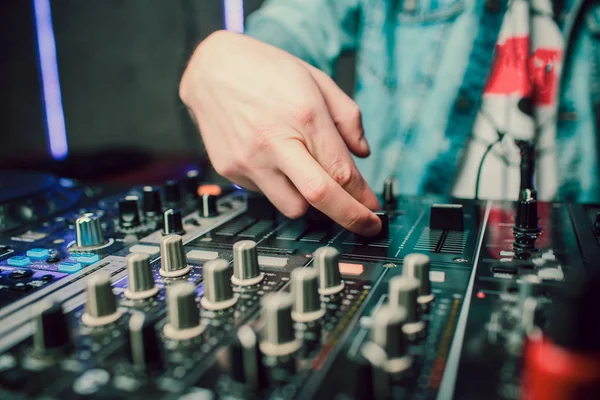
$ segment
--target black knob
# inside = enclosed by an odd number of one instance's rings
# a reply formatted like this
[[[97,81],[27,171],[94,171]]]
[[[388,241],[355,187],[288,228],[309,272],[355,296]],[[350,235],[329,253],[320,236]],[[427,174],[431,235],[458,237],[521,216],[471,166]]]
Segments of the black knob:
[[[382,223],[382,227],[379,233],[375,238],[376,239],[386,238],[389,237],[389,216],[387,212],[383,211],[375,211],[375,215],[377,215]]]
[[[385,208],[396,208],[396,197],[395,192],[396,180],[392,177],[390,177],[385,180],[382,194],[382,198]]]
[[[146,315],[140,312],[133,312],[129,322],[129,341],[130,359],[133,365],[143,370],[156,369],[160,367],[163,363],[163,359],[160,346],[160,340],[154,324]]]
[[[192,199],[198,198],[198,190],[200,174],[199,170],[191,170],[186,173],[186,177],[184,183],[184,188],[186,196]]]
[[[253,194],[249,193],[247,196],[247,215],[253,218],[267,220],[273,220],[277,218],[278,212],[276,208],[270,201],[267,197],[259,194]]]
[[[179,182],[175,180],[169,180],[163,186],[164,190],[165,200],[167,203],[172,205],[181,201],[181,190]]]
[[[163,217],[163,235],[169,235],[174,234],[181,235],[185,234],[182,217],[181,211],[177,209],[169,209],[164,212]]]
[[[68,320],[60,304],[47,299],[34,306],[34,316],[35,332],[33,337],[34,345],[34,349],[36,353],[43,355],[50,351],[59,350],[64,351],[70,348],[71,342]]]
[[[528,189],[524,189],[521,193],[517,206],[516,218],[514,232],[520,234],[532,234],[537,233],[541,230],[538,225],[538,205],[533,192]]]
[[[120,200],[118,205],[119,213],[119,225],[123,228],[130,228],[138,226],[141,224],[140,210],[139,205],[138,196],[127,196],[124,200]]]
[[[151,186],[145,186],[143,189],[143,209],[144,213],[148,216],[156,216],[162,214],[162,208],[160,194],[159,190],[156,189]]]
[[[199,212],[202,217],[210,217],[218,215],[217,204],[217,197],[211,194],[206,193],[201,196],[198,200]]]

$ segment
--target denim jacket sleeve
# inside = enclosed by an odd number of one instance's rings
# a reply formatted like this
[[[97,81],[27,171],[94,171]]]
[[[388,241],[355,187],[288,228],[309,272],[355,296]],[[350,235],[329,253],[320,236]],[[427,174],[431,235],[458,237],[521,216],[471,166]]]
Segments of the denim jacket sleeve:
[[[248,18],[246,33],[250,36],[285,50],[331,75],[333,70],[334,62],[342,51],[356,47],[358,32],[358,24],[359,0],[267,0],[262,7]]]

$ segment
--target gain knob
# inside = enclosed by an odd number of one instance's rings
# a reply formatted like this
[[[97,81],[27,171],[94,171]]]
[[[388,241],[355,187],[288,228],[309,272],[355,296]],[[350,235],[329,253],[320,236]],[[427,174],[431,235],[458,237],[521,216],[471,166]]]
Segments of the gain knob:
[[[223,259],[215,259],[205,263],[203,267],[204,287],[204,295],[201,300],[201,304],[204,309],[211,310],[221,310],[231,307],[236,304],[238,298],[234,296],[230,281],[231,273],[228,261]]]
[[[262,339],[260,343],[260,348],[263,353],[272,356],[284,356],[292,353],[298,350],[300,346],[300,341],[295,338],[295,332],[291,315],[292,307],[292,300],[290,295],[282,292],[266,294],[262,300],[262,312],[261,316],[262,328]]]
[[[133,365],[142,370],[153,369],[158,369],[163,363],[163,358],[161,353],[160,340],[156,330],[155,325],[146,315],[140,312],[133,312],[129,321],[129,340],[130,358]]]
[[[233,275],[230,280],[236,285],[245,286],[256,285],[262,281],[265,275],[260,271],[256,247],[256,242],[249,240],[237,241],[233,246]]]
[[[267,386],[266,372],[259,346],[257,335],[249,325],[244,325],[239,328],[235,339],[229,350],[229,356],[232,376],[236,381],[244,383],[254,390],[260,389]]]
[[[201,216],[206,218],[218,215],[217,204],[217,197],[209,193],[205,193],[198,199],[200,215]]]
[[[164,212],[163,217],[163,235],[170,235],[172,234],[181,235],[185,234],[182,217],[181,211],[177,209],[169,209]]]
[[[180,282],[168,288],[167,293],[167,302],[168,322],[164,327],[164,333],[167,338],[175,340],[183,340],[190,339],[199,335],[204,331],[204,327],[200,322],[200,310],[196,301],[195,287],[191,283],[185,282]]]
[[[77,219],[75,224],[76,228],[76,247],[92,248],[101,246],[105,244],[100,219],[98,216],[92,213],[87,213]]]
[[[120,200],[118,204],[119,214],[119,223],[120,227],[125,228],[132,228],[141,225],[141,220],[138,197],[134,196],[126,196],[125,200]]]
[[[116,298],[112,290],[110,279],[107,274],[100,272],[90,277],[87,282],[87,300],[85,306],[85,310],[82,316],[82,322],[86,325],[92,327],[103,326],[115,322],[121,317],[122,313],[118,310]]]
[[[53,300],[45,299],[33,307],[35,331],[33,336],[34,348],[35,353],[42,356],[55,352],[64,352],[70,348],[71,340],[68,321],[67,317],[63,311],[61,304],[51,301]]]
[[[161,265],[159,272],[161,276],[168,278],[180,277],[190,272],[190,268],[187,264],[187,261],[183,245],[182,237],[178,235],[170,235],[162,238],[160,245]]]
[[[192,199],[196,199],[198,196],[198,190],[200,174],[199,170],[191,170],[186,173],[185,182],[185,188],[186,196]]]
[[[393,306],[398,306],[403,308],[406,312],[407,316],[403,328],[404,332],[410,337],[419,334],[424,330],[425,326],[424,322],[419,319],[418,306],[417,300],[420,287],[420,283],[416,278],[408,276],[396,276],[389,281],[389,304]]]
[[[181,190],[179,182],[175,180],[170,180],[165,183],[163,187],[164,191],[165,199],[166,203],[171,205],[175,204],[181,201]]]
[[[406,371],[412,364],[412,360],[408,353],[408,341],[403,330],[403,326],[406,321],[407,313],[402,307],[389,305],[382,305],[376,311],[373,316],[372,335],[372,341],[383,349],[388,357],[385,366],[385,370],[390,373],[398,373]]]
[[[325,309],[321,307],[319,292],[318,273],[316,269],[308,267],[309,268],[297,268],[292,271],[291,276],[291,293],[293,300],[293,309],[291,315],[294,320],[298,322],[308,322],[316,320],[322,317],[325,313]]]
[[[156,189],[151,186],[145,186],[143,189],[143,210],[145,214],[150,217],[154,217],[160,215],[162,212],[162,208],[160,194],[159,190]]]
[[[430,281],[429,277],[430,261],[429,257],[423,254],[413,253],[406,256],[403,263],[403,275],[413,277],[419,280],[420,285],[418,298],[417,299],[418,303],[422,305],[426,305],[433,301],[434,296],[431,292]]]
[[[319,293],[322,295],[332,295],[341,292],[344,287],[344,283],[341,279],[341,275],[339,269],[339,264],[340,254],[334,247],[321,247],[314,252],[313,257],[316,268],[319,274]]]
[[[150,263],[150,259],[148,254],[139,253],[135,253],[127,256],[128,283],[128,287],[125,289],[124,294],[128,299],[137,300],[147,299],[156,295],[159,289],[155,284],[152,269]]]

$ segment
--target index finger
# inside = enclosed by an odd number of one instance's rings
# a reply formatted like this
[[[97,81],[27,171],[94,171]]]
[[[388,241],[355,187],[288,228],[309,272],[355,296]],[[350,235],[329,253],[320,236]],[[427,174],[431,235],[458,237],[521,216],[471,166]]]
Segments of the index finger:
[[[310,154],[304,144],[297,140],[293,139],[278,145],[276,149],[278,156],[278,165],[280,169],[292,182],[308,202],[342,226],[352,232],[366,236],[375,236],[381,229],[381,221],[374,213],[354,198],[339,185],[335,181]]]

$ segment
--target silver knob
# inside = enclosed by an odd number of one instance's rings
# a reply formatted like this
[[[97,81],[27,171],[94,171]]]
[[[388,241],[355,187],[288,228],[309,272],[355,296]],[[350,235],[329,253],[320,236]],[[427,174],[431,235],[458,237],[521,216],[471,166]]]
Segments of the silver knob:
[[[338,293],[343,290],[344,286],[339,269],[340,254],[334,247],[321,247],[315,251],[313,256],[315,267],[319,273],[319,293],[322,295],[332,295]]]
[[[90,277],[87,282],[87,300],[85,306],[85,310],[82,316],[82,321],[85,325],[93,327],[106,325],[115,322],[121,317],[122,313],[117,308],[117,303],[116,298],[112,290],[110,279],[107,274],[100,272]]]
[[[48,299],[45,299],[33,307],[35,330],[33,337],[34,349],[37,354],[44,355],[49,351],[58,350],[67,350],[71,342],[68,320],[60,304]]]
[[[188,266],[183,245],[182,237],[178,235],[169,235],[162,238],[160,243],[161,265],[159,272],[161,276],[169,278],[180,277],[190,272],[190,267]]]
[[[168,288],[167,293],[167,302],[168,322],[164,327],[164,333],[167,338],[178,340],[186,340],[198,336],[204,331],[204,327],[200,322],[200,310],[196,301],[195,287],[191,283],[185,282],[180,282]]]
[[[248,286],[260,283],[264,279],[264,274],[260,272],[255,242],[250,240],[237,241],[233,246],[233,274],[231,281],[235,284],[241,286]]]
[[[408,276],[396,276],[389,281],[389,304],[393,306],[400,306],[406,311],[407,315],[406,321],[403,327],[404,332],[410,336],[415,335],[423,331],[426,325],[419,319],[418,306],[417,300],[420,287],[420,283],[416,278]]]
[[[298,322],[308,322],[316,320],[322,317],[325,313],[325,309],[321,307],[320,297],[318,290],[318,273],[316,269],[312,268],[295,268],[291,274],[291,293],[293,300],[293,309],[291,314],[293,319]]]
[[[417,300],[419,304],[426,305],[433,301],[434,296],[431,292],[430,281],[429,277],[430,261],[429,257],[423,254],[413,253],[406,256],[403,263],[403,275],[413,277],[418,279],[420,283],[419,295]]]
[[[152,367],[156,368],[162,365],[162,356],[160,346],[160,340],[154,325],[147,315],[140,312],[133,312],[129,321],[130,355],[131,360],[134,365],[139,368],[145,370]]]
[[[408,346],[408,341],[403,330],[403,326],[406,321],[407,313],[401,306],[381,305],[375,312],[373,316],[372,335],[372,341],[379,346],[386,352],[387,358],[385,369],[391,373],[397,373],[405,371],[412,365],[412,361],[407,352]]]
[[[204,309],[211,310],[221,310],[234,306],[238,299],[234,296],[230,281],[231,273],[228,261],[223,259],[215,259],[205,263],[203,267],[204,287],[204,295],[201,300],[201,304]]]
[[[128,285],[124,292],[125,297],[134,300],[140,300],[149,298],[156,295],[158,292],[158,288],[155,284],[153,273],[150,263],[150,258],[148,254],[138,253],[133,253],[127,257]]]
[[[92,213],[87,213],[77,219],[75,224],[76,230],[76,243],[77,247],[98,247],[105,244],[100,219],[98,216]]]
[[[262,328],[262,339],[260,344],[260,348],[263,353],[273,356],[282,356],[290,354],[296,351],[300,346],[300,341],[296,340],[291,314],[292,308],[292,300],[290,295],[282,292],[266,294],[262,300],[262,312],[261,316]]]

